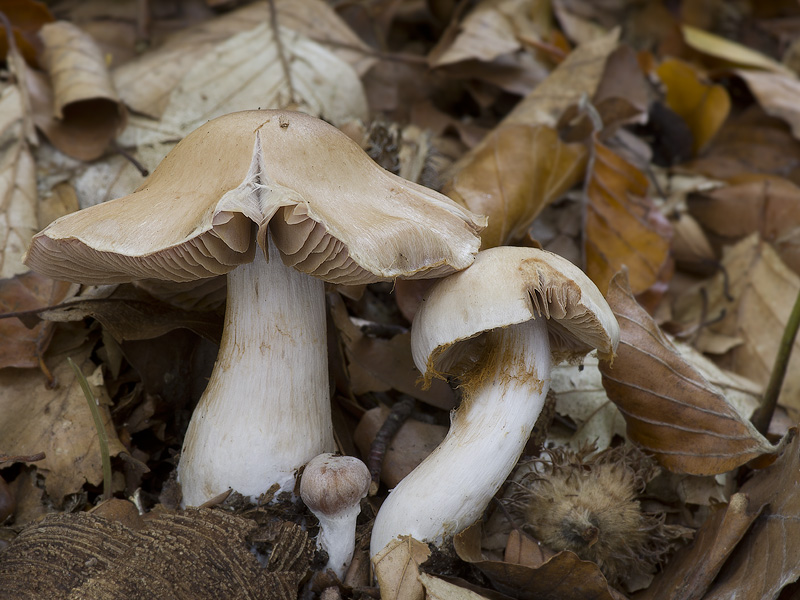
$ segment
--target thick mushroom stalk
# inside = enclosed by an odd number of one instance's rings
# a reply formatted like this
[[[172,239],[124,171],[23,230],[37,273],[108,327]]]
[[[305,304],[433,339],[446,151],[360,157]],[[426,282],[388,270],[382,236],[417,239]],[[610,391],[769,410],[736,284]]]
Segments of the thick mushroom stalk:
[[[612,358],[619,338],[619,328],[613,313],[592,281],[569,261],[552,253],[528,248],[500,247],[481,252],[471,267],[439,281],[426,296],[412,324],[411,344],[415,363],[427,378],[451,376],[458,380],[463,391],[461,406],[453,414],[450,431],[440,446],[392,490],[376,516],[371,543],[373,557],[395,538],[406,535],[439,545],[477,520],[519,459],[548,393],[551,362],[582,356],[595,347],[602,357]]]
[[[245,111],[212,119],[182,140],[134,193],[59,218],[34,237],[25,260],[32,269],[54,278],[93,284],[119,283],[151,279],[184,283],[229,274],[229,303],[221,351],[208,388],[190,425],[178,471],[186,505],[200,504],[231,488],[255,498],[277,483],[286,490],[295,470],[312,457],[333,447],[328,395],[323,286],[312,278],[332,283],[355,285],[396,279],[441,277],[471,264],[480,242],[477,235],[486,221],[462,209],[449,198],[383,170],[350,138],[324,121],[292,111]]]
[[[547,328],[544,317],[491,332],[480,358],[484,365],[461,384],[465,392],[461,405],[452,415],[450,430],[441,444],[391,492],[378,513],[371,538],[371,554],[375,555],[397,536],[406,535],[438,545],[479,518],[492,497],[496,493],[519,458],[544,404],[550,382],[551,357]]]
[[[342,581],[351,562],[355,546],[355,534],[358,516],[360,512],[360,500],[367,495],[371,481],[369,470],[363,462],[352,456],[336,456],[332,454],[322,454],[309,462],[303,473],[300,490],[302,500],[319,521],[320,529],[317,539],[317,547],[327,553],[329,559],[326,568],[334,571],[338,578]]]
[[[265,482],[278,483],[282,492],[293,489],[296,471],[314,456],[334,449],[329,403],[324,293],[324,282],[284,265],[275,246],[271,245],[269,263],[259,250],[253,262],[239,266],[228,274],[228,292],[224,329],[218,356],[208,384],[193,414],[185,439],[178,471],[185,505],[196,506],[230,488],[254,499],[263,492]],[[270,403],[263,402],[265,392],[269,393]],[[284,365],[278,370],[269,365]]]

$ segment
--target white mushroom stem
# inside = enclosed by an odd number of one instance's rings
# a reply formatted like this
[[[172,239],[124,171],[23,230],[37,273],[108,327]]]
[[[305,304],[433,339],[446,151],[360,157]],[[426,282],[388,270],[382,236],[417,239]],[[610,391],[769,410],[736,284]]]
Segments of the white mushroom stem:
[[[466,389],[461,406],[453,413],[449,432],[443,442],[392,491],[378,512],[371,537],[371,556],[375,555],[396,537],[406,535],[438,545],[477,520],[518,461],[543,406],[550,383],[551,358],[546,319],[541,317],[528,322],[489,332],[490,339],[473,371],[461,379]]]
[[[339,579],[343,580],[346,572],[352,560],[355,547],[355,534],[357,522],[357,518],[360,513],[360,502],[344,509],[336,515],[325,515],[315,511],[320,527],[317,539],[317,546],[327,552],[329,559],[325,569],[332,569]]]
[[[231,488],[254,500],[277,482],[282,491],[293,489],[296,470],[316,455],[334,450],[329,397],[324,289],[323,282],[284,265],[277,250],[270,240],[268,263],[259,249],[253,262],[239,266],[228,274],[227,308],[219,354],[208,384],[191,419],[184,443],[178,470],[185,505],[196,506]]]

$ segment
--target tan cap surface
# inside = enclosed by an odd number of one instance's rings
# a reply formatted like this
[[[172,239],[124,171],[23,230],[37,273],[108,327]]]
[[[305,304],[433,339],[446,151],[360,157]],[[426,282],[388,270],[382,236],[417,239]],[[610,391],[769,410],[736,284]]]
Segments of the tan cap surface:
[[[325,122],[301,113],[285,111],[247,111],[224,116],[208,122],[181,141],[137,191],[130,195],[65,216],[35,236],[25,261],[29,267],[50,277],[86,283],[111,283],[150,278],[187,281],[226,273],[238,265],[252,260],[257,240],[263,249],[268,228],[286,264],[332,283],[366,283],[398,277],[419,278],[440,276],[469,266],[480,242],[477,236],[486,220],[464,210],[444,195],[401,179],[378,167],[351,139]]]
[[[428,377],[442,373],[454,374],[451,369],[472,353],[465,341],[472,340],[479,343],[481,333],[543,317],[547,319],[552,354],[557,361],[582,356],[596,347],[601,358],[611,358],[619,341],[619,326],[611,310],[596,286],[579,268],[563,257],[538,249],[515,247],[497,247],[479,253],[472,266],[437,283],[426,296],[415,318],[412,333],[412,350],[416,366]]]

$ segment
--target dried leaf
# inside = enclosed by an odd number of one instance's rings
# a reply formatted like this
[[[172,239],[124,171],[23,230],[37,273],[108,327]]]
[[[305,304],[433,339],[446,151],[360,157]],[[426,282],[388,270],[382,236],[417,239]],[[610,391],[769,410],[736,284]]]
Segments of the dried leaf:
[[[50,77],[50,83],[37,78],[38,83],[31,92],[34,103],[34,119],[37,125],[57,148],[69,156],[86,161],[98,158],[124,126],[127,114],[117,96],[103,55],[92,38],[73,24],[62,21],[46,25],[41,29],[40,36],[45,47],[43,62]]]
[[[37,196],[35,166],[30,150],[28,133],[32,126],[24,91],[15,82],[0,83],[0,278],[8,278],[27,270],[21,260],[30,239],[38,230],[37,213]],[[20,69],[25,69],[24,64],[17,63]]]
[[[656,208],[648,194],[648,183],[644,174],[631,164],[595,139],[594,146],[594,158],[586,189],[589,202],[587,211],[585,239],[586,272],[604,294],[612,277],[624,266],[628,268],[631,287],[635,295],[650,289],[662,276],[669,259],[669,239],[671,232],[668,223]]]
[[[169,96],[178,84],[183,80],[198,61],[234,35],[246,32],[265,23],[270,27],[270,12],[266,2],[255,2],[237,10],[181,31],[169,37],[163,45],[116,69],[112,75],[120,95],[128,106],[140,113],[155,119],[161,118],[169,103]],[[336,14],[327,4],[318,0],[277,0],[275,4],[280,25],[300,33],[327,47],[331,52],[355,69],[362,76],[375,62],[365,51],[367,47]],[[268,108],[262,99],[260,106]],[[261,76],[254,72],[253,77],[257,79]]]
[[[607,58],[617,45],[617,33],[612,33],[576,49],[501,122],[492,133],[462,158],[453,168],[449,181],[442,187],[445,193],[474,212],[489,216],[489,224],[482,234],[482,249],[507,244],[521,237],[541,210],[580,180],[585,167],[586,153],[583,145],[561,143],[554,128],[564,110],[585,95],[593,95],[600,81]]]
[[[386,386],[384,389],[393,388],[433,406],[447,410],[454,408],[456,401],[452,390],[445,381],[433,382],[428,389],[423,389],[421,383],[421,375],[414,365],[410,345],[410,333],[398,334],[389,339],[367,336],[350,318],[341,297],[330,295],[329,299],[332,317],[344,343],[347,359],[350,365],[355,365]],[[357,392],[375,391],[374,386],[372,390],[361,389]]]
[[[791,75],[791,71],[780,63],[757,51],[722,37],[688,25],[682,25],[681,30],[685,41],[688,46],[703,53],[736,65],[766,70],[773,72]]]
[[[222,323],[219,318],[215,318],[207,312],[186,311],[155,301],[147,295],[132,287],[122,287],[109,297],[97,298],[77,299],[45,311],[41,311],[38,316],[45,321],[65,322],[78,321],[91,316],[101,322],[103,326],[117,341],[153,339],[178,328],[188,329],[216,343],[221,339]]]
[[[498,590],[520,600],[540,600],[544,599],[575,600],[616,600],[620,596],[615,596],[596,564],[581,560],[573,553],[568,551],[560,552],[548,559],[538,568],[507,562],[487,560],[482,555],[480,546],[481,534],[480,526],[473,526],[454,536],[454,546],[459,557],[481,570]]]
[[[795,101],[800,93],[800,81],[797,77],[783,73],[771,73],[747,70],[737,70],[737,75],[744,79],[751,91],[767,114],[781,119],[790,125],[795,138],[800,138],[800,109]]]
[[[745,175],[732,179],[730,185],[701,193],[692,194],[687,201],[689,211],[719,244],[730,244],[758,230],[764,239],[770,242],[786,265],[796,272],[800,272],[800,188],[789,180],[771,175]]]
[[[694,173],[700,173],[716,179],[727,180],[745,173],[769,173],[787,178],[796,184],[800,184],[800,141],[794,138],[789,128],[783,120],[766,115],[758,105],[754,105],[734,117],[727,120],[704,154],[687,165]]]
[[[748,529],[761,512],[763,505],[754,505],[746,494],[735,493],[727,505],[719,506],[697,532],[692,546],[681,550],[671,558],[663,572],[657,575],[649,587],[637,596],[637,600],[701,600],[722,566]]]
[[[35,464],[39,473],[44,476],[46,492],[56,504],[60,504],[65,495],[79,491],[86,482],[96,486],[103,481],[99,444],[93,420],[82,391],[63,354],[49,357],[53,374],[58,382],[58,388],[51,390],[45,387],[44,379],[38,371],[8,369],[0,371],[0,452],[22,455],[44,452],[47,458]],[[110,401],[104,388],[93,387],[93,393],[100,401],[100,410],[108,436],[111,456],[126,450],[118,439],[107,408]],[[89,349],[83,348],[75,356],[75,361],[89,377],[94,366],[88,359]]]
[[[372,559],[373,564],[383,600],[424,600],[424,589],[419,580],[419,566],[427,560],[430,555],[430,550],[427,544],[418,541],[410,536],[403,536],[391,542]]]
[[[614,403],[610,401],[603,387],[596,354],[592,353],[586,357],[580,366],[563,363],[554,367],[551,372],[551,390],[556,394],[556,412],[571,419],[577,427],[569,439],[557,441],[576,450],[588,444],[594,444],[599,451],[609,447],[614,435],[625,436],[625,421],[622,414]],[[549,437],[553,439],[551,430]]]
[[[53,15],[44,3],[34,0],[16,0],[12,2],[3,2],[2,11],[6,16],[11,25],[15,44],[25,61],[33,67],[38,67],[38,51],[40,47],[36,34],[44,24],[54,21]],[[5,59],[9,51],[6,31],[4,25],[0,24],[0,60]]]
[[[694,139],[693,148],[696,154],[705,147],[718,131],[726,119],[732,103],[724,86],[704,82],[693,66],[676,59],[667,59],[657,68],[657,74],[667,89],[666,102],[670,109],[683,118],[691,130]]]
[[[608,294],[608,301],[620,323],[621,337],[617,355],[612,363],[601,361],[600,366],[606,391],[624,414],[628,425],[628,437],[654,456],[662,466],[672,471],[700,475],[724,473],[754,458],[776,450],[758,432],[702,374],[683,358],[645,310],[638,305],[624,276],[620,274],[613,279]]]
[[[769,244],[760,239],[756,232],[727,250],[723,258],[721,272],[707,282],[687,291],[675,306],[675,318],[682,323],[697,324],[701,321],[713,323],[705,327],[712,333],[740,339],[744,341],[716,359],[717,364],[763,385],[768,381],[778,349],[779,342],[800,288],[800,277],[786,266]],[[781,404],[786,407],[795,422],[800,416],[800,341],[796,341],[780,397]],[[701,303],[701,295],[707,299]]]
[[[747,533],[738,544],[718,576],[715,583],[703,598],[707,600],[727,600],[733,598],[744,600],[760,600],[777,598],[782,588],[800,577],[800,564],[795,558],[800,552],[800,495],[796,493],[800,483],[800,438],[794,429],[788,434],[793,437],[783,453],[773,465],[757,473],[741,487],[740,492],[747,495],[753,508],[767,504]]]
[[[426,595],[426,600],[487,600],[486,597],[465,588],[455,585],[437,577],[432,576],[425,573],[420,573],[419,579],[425,589]]]
[[[64,282],[58,282],[31,272],[0,281],[0,312],[14,312],[31,310],[55,304],[74,294],[77,286]],[[30,329],[15,318],[0,319],[0,367],[34,368],[39,366],[40,359],[46,349],[53,331],[53,323],[41,323]]]

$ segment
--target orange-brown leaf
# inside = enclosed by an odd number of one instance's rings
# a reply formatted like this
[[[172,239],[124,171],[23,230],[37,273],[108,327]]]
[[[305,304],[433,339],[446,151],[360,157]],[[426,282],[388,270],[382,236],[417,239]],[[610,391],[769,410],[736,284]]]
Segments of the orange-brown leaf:
[[[569,144],[562,142],[553,128],[544,125],[513,124],[500,127],[491,133],[471,156],[468,166],[457,173],[444,187],[443,192],[472,211],[489,217],[488,225],[481,236],[483,249],[508,244],[523,236],[534,219],[544,207],[561,195],[580,180],[584,171],[587,153],[583,144]]]
[[[604,145],[594,141],[594,160],[587,187],[588,201],[585,238],[586,256],[586,273],[604,293],[612,277],[625,265],[628,269],[631,287],[635,294],[643,293],[657,282],[669,258],[669,238],[671,231],[669,225],[647,196],[648,182],[643,173]]]
[[[683,358],[644,309],[638,305],[624,276],[620,274],[613,279],[608,294],[608,300],[620,324],[621,338],[616,358],[613,362],[601,361],[600,367],[608,396],[624,413],[629,438],[656,457],[661,465],[672,471],[700,475],[724,473],[754,458],[775,450],[747,419],[743,418],[718,390],[703,377],[699,371]]]

